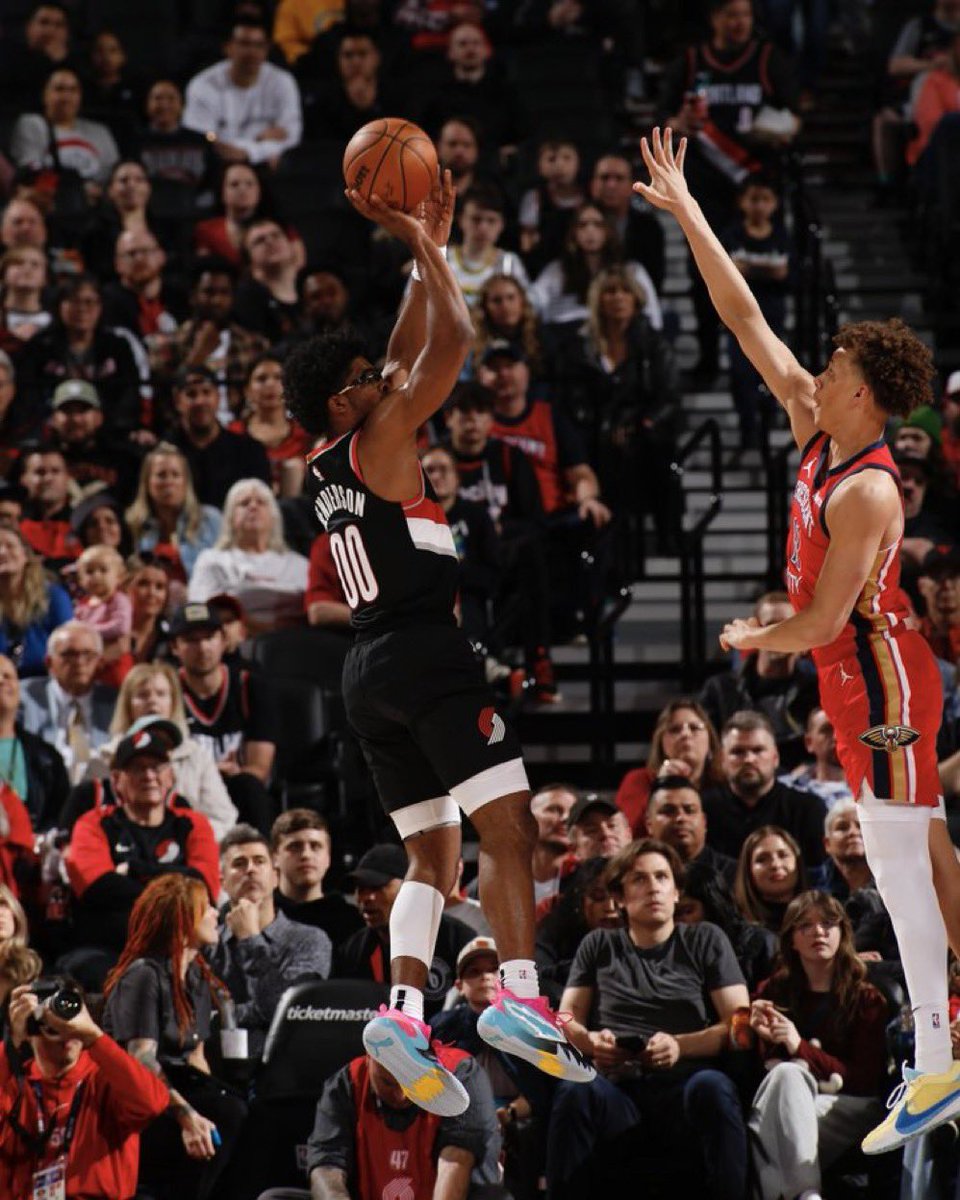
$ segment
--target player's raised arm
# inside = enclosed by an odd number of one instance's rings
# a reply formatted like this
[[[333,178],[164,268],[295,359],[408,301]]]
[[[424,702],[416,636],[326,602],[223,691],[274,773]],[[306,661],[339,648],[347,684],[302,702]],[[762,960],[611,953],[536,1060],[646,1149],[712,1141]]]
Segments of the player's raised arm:
[[[427,299],[424,284],[414,276],[407,287],[397,319],[388,344],[383,374],[388,381],[404,382],[425,344]],[[420,222],[427,236],[442,250],[448,244],[451,232],[456,198],[456,191],[450,170],[444,170],[442,179],[437,181],[428,198],[422,203],[414,214]]]
[[[353,189],[346,193],[357,210],[406,243],[413,254],[422,285],[425,303],[423,346],[413,363],[407,381],[389,395],[365,423],[366,435],[374,435],[378,428],[389,429],[392,434],[404,433],[413,434],[422,423],[440,407],[449,395],[458,378],[474,338],[473,324],[460,287],[441,250],[416,217],[391,208],[375,195],[368,200]]]
[[[658,127],[653,132],[650,145],[645,137],[641,143],[642,156],[650,174],[650,183],[636,182],[633,188],[656,207],[673,214],[684,233],[720,318],[737,339],[743,351],[758,370],[767,386],[787,412],[797,443],[804,446],[816,430],[811,408],[814,384],[813,378],[800,364],[787,345],[773,333],[743,277],[711,228],[697,202],[690,193],[682,173],[687,143],[684,137],[675,155],[671,130],[667,128],[662,138]]]

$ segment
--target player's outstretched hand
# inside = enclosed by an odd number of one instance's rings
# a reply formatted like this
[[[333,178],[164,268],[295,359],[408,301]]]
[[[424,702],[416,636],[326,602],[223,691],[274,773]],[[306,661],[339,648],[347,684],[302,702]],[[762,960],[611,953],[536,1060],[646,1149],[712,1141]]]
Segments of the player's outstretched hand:
[[[444,247],[448,244],[452,231],[456,197],[456,188],[453,183],[451,170],[446,169],[433,187],[429,196],[418,208],[417,215],[426,234],[438,247]]]
[[[751,617],[747,620],[736,619],[724,626],[719,638],[721,647],[726,650],[734,649],[743,650],[748,650],[756,648],[756,635],[761,628],[756,617]]]
[[[673,131],[668,126],[661,137],[660,127],[654,127],[651,138],[652,148],[646,137],[641,139],[641,151],[644,162],[650,174],[650,184],[637,181],[633,185],[633,190],[643,196],[656,207],[672,213],[678,213],[690,199],[689,191],[683,175],[683,168],[687,146],[687,138],[682,138],[675,154],[673,146]]]
[[[413,249],[425,232],[417,217],[387,205],[375,192],[368,199],[355,189],[345,189],[346,198],[360,214],[381,226],[385,231],[401,240]]]

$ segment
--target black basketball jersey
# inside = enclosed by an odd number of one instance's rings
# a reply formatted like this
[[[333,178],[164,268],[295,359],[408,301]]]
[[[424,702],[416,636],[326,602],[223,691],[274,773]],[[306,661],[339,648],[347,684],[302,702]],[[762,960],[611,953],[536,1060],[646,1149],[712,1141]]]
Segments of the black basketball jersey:
[[[419,495],[404,503],[385,500],[371,491],[364,482],[357,455],[358,431],[352,431],[321,447],[308,456],[310,488],[317,517],[330,536],[330,549],[351,614],[351,624],[358,633],[374,635],[404,626],[426,623],[453,624],[460,566],[453,537],[443,511],[422,471]]]

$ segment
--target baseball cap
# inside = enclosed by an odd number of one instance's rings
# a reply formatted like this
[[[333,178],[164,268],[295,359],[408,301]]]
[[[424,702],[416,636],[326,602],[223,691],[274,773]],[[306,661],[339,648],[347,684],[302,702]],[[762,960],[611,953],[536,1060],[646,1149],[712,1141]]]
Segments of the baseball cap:
[[[50,407],[55,410],[69,403],[82,403],[101,411],[102,407],[99,395],[95,387],[85,380],[73,379],[61,382],[54,391]]]
[[[485,936],[477,936],[471,940],[460,950],[456,962],[456,971],[459,976],[472,959],[486,955],[492,955],[500,963],[497,948],[493,939]]]
[[[960,370],[955,370],[948,376],[944,390],[944,395],[948,397],[956,394],[960,394]]]
[[[568,829],[574,827],[591,809],[600,808],[611,814],[618,811],[618,807],[613,800],[595,793],[587,793],[579,798],[570,811],[567,821]]]
[[[361,857],[355,869],[346,877],[356,886],[381,887],[396,879],[403,879],[407,872],[409,864],[406,852],[402,846],[387,843],[375,845]]]
[[[123,511],[119,502],[113,494],[107,490],[102,489],[84,498],[72,511],[70,517],[70,528],[72,533],[79,536],[88,519],[100,508],[110,508],[122,522],[123,518]]]
[[[126,736],[130,737],[144,730],[148,730],[152,733],[166,740],[169,750],[173,750],[181,745],[183,741],[183,734],[179,726],[173,721],[158,714],[150,714],[137,719],[129,728]]]
[[[195,602],[183,605],[175,613],[171,621],[169,631],[170,637],[174,638],[196,630],[218,630],[222,628],[221,620],[208,604]]]
[[[182,367],[176,374],[173,386],[175,390],[180,390],[187,386],[191,381],[200,380],[209,382],[217,386],[218,382],[216,374],[209,368],[203,365],[195,365]]]
[[[120,741],[114,753],[112,765],[115,769],[124,769],[136,756],[150,756],[165,762],[169,760],[169,748],[167,739],[160,733],[150,728],[144,728],[135,733],[130,733]]]
[[[490,341],[483,354],[482,361],[484,365],[490,362],[494,357],[507,357],[515,362],[526,361],[526,356],[521,346],[516,342],[503,338],[497,338]]]

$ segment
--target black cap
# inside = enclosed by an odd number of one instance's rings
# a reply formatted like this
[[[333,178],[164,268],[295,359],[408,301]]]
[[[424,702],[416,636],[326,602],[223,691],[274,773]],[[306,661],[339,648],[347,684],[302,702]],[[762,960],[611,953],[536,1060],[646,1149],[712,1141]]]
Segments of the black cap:
[[[505,338],[496,338],[491,341],[484,351],[482,361],[484,365],[488,363],[495,357],[507,357],[515,362],[526,361],[526,356],[521,344]]]
[[[115,751],[112,764],[115,769],[124,769],[136,756],[147,755],[165,762],[169,760],[169,741],[161,732],[147,728],[142,728],[138,732],[129,734],[120,741]]]
[[[123,519],[123,511],[121,505],[113,494],[106,490],[100,490],[85,497],[72,511],[70,517],[70,529],[73,534],[79,536],[88,519],[100,508],[110,508],[122,523]]]
[[[185,604],[178,609],[171,620],[169,634],[173,638],[198,630],[218,630],[222,628],[221,620],[209,605],[205,603],[194,602]]]
[[[209,368],[203,365],[183,366],[176,374],[173,386],[175,391],[180,390],[187,386],[189,382],[199,379],[212,383],[215,387],[219,385],[217,375]]]
[[[920,573],[935,580],[960,574],[960,549],[953,547],[945,550],[933,549],[925,557],[922,564]]]
[[[618,807],[613,800],[595,793],[587,793],[579,798],[570,811],[567,821],[568,828],[572,828],[581,821],[587,812],[595,808],[600,808],[609,813],[614,813],[618,811]]]
[[[406,875],[409,865],[406,852],[402,846],[391,844],[379,844],[374,846],[361,857],[355,869],[346,877],[356,886],[381,887],[396,879],[403,879]]]

